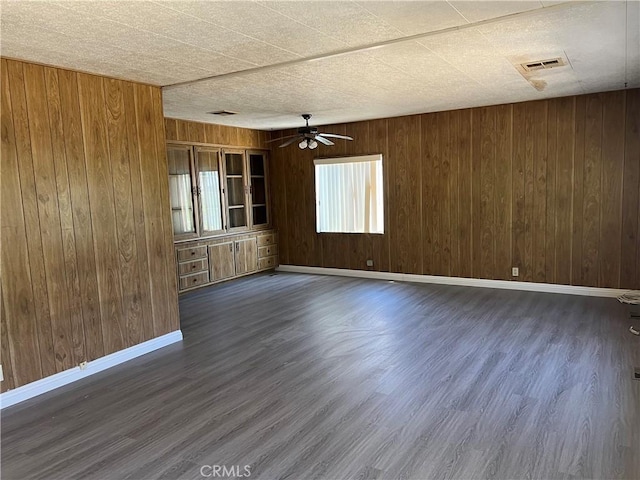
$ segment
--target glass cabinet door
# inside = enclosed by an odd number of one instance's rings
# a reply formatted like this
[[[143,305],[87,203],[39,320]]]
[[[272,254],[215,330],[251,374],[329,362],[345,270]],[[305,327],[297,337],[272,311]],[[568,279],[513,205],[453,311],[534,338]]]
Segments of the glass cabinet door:
[[[197,235],[196,209],[193,207],[196,205],[193,169],[193,161],[191,148],[182,146],[173,145],[169,145],[167,150],[169,179],[169,189],[174,237],[179,238],[189,238]]]
[[[267,202],[266,153],[262,152],[254,152],[248,151],[248,158],[250,181],[250,187],[252,222],[252,226],[257,227],[265,226],[269,224]]]
[[[245,186],[246,182],[245,161],[244,152],[238,151],[225,151],[224,156],[225,162],[227,209],[228,230],[239,229],[243,229],[248,227],[247,211],[247,199]]]
[[[219,161],[219,150],[215,149],[201,148],[196,148],[196,156],[198,171],[198,181],[200,201],[201,230],[203,235],[222,232],[225,228],[224,223],[222,198],[223,186],[221,182],[222,177]]]

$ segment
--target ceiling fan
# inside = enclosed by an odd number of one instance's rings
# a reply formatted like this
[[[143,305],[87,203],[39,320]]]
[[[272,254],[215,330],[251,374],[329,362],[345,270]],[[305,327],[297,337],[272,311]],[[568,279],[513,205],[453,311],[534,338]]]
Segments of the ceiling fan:
[[[334,143],[327,138],[334,138],[348,140],[353,140],[353,138],[349,136],[327,133],[319,133],[317,127],[309,127],[309,120],[312,115],[310,114],[302,114],[302,118],[306,121],[306,126],[298,128],[298,133],[296,134],[272,140],[266,143],[284,140],[288,140],[279,146],[280,149],[300,140],[298,144],[300,149],[306,149],[304,148],[314,149],[318,147],[318,142],[328,146],[334,145]]]

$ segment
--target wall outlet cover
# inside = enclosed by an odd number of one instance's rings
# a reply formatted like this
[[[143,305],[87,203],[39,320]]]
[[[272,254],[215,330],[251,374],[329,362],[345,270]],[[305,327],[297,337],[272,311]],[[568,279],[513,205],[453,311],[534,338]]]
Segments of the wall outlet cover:
[[[519,275],[519,268],[517,267],[512,267],[512,276],[514,277],[518,277]]]

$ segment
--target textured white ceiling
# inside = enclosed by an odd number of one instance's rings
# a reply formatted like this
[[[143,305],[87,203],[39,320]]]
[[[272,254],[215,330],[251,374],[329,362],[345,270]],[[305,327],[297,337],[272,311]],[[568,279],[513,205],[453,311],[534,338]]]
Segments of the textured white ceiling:
[[[1,0],[0,52],[6,56],[161,85],[167,85],[283,63],[280,67],[211,79],[204,82],[164,88],[165,116],[264,129],[291,127],[301,124],[300,112],[314,113],[314,123],[322,124],[519,101],[624,88],[625,77],[630,87],[640,86],[640,2],[578,2],[567,5],[556,5],[563,2],[495,1],[393,1],[245,1],[223,2],[203,0],[145,1],[104,0],[46,1]],[[540,92],[515,69],[514,63],[559,56],[567,58],[571,65],[534,76],[547,84]],[[372,49],[308,61],[310,57],[429,32],[437,33]],[[214,117],[205,112],[224,109],[240,112],[234,117]]]

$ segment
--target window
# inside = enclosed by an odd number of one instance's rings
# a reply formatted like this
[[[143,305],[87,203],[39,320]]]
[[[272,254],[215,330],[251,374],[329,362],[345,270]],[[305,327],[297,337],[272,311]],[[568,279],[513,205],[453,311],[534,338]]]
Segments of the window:
[[[383,175],[382,164],[382,155],[369,155],[367,156],[320,159],[314,160],[315,168],[316,196],[316,230],[320,233],[384,233]]]

